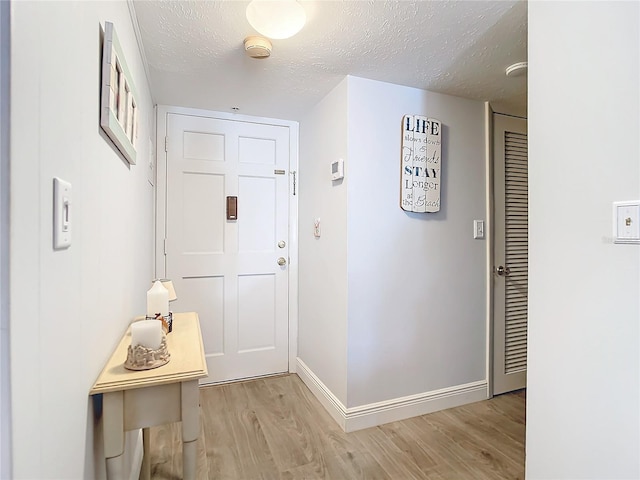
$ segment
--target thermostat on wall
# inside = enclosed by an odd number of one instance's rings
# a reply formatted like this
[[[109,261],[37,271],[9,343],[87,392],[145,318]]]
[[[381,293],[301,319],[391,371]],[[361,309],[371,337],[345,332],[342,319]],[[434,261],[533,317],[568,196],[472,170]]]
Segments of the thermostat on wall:
[[[332,180],[338,180],[343,178],[344,176],[344,161],[343,159],[339,159],[334,161],[331,163],[331,168]]]

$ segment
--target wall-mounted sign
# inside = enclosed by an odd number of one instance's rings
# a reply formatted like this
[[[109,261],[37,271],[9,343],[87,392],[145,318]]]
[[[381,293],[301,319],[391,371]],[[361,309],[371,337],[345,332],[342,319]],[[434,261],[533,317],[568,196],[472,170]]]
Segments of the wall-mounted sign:
[[[400,206],[404,211],[421,213],[438,212],[440,208],[441,150],[441,125],[440,121],[417,115],[405,115],[403,119],[402,134],[401,171],[401,191]]]

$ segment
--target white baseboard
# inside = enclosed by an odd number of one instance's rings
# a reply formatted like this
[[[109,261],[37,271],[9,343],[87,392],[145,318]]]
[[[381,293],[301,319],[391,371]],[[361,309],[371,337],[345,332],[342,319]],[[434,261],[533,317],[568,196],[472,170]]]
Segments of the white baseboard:
[[[487,384],[486,380],[454,386],[442,389],[355,407],[346,408],[301,359],[297,358],[297,374],[332,417],[342,428],[346,432],[350,432],[408,418],[487,399]]]
[[[297,367],[297,374],[331,416],[340,426],[343,430],[347,431],[346,427],[347,409],[340,401],[320,380],[299,357],[296,359]]]

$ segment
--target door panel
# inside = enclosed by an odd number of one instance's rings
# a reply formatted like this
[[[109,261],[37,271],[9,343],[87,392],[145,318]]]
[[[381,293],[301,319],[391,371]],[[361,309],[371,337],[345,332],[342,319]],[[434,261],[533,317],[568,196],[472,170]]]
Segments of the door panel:
[[[526,387],[526,380],[528,285],[528,168],[527,127],[525,119],[494,114],[494,209],[495,231],[494,254],[494,328],[493,393],[498,394]]]
[[[239,159],[240,163],[251,164],[258,164],[274,166],[276,163],[276,142],[272,139],[263,139],[257,138],[239,137]]]
[[[239,186],[238,191],[239,197],[242,201],[242,222],[238,223],[239,235],[239,242],[238,251],[243,252],[263,252],[273,251],[274,246],[277,242],[276,237],[277,226],[274,221],[277,217],[276,190],[277,186],[274,178],[261,178],[240,176],[238,180]]]
[[[205,352],[211,355],[222,355],[224,352],[224,332],[223,328],[224,308],[224,279],[221,275],[217,277],[204,277],[186,278],[182,279],[179,300],[183,305],[199,305],[198,313],[201,320],[201,328]],[[203,318],[209,320],[203,322]]]
[[[238,279],[238,350],[243,353],[252,351],[272,349],[276,348],[275,328],[275,305],[272,293],[275,289],[275,280],[274,275],[240,275]]]
[[[198,173],[182,172],[183,195],[182,228],[183,253],[221,253],[225,250],[223,245],[225,221],[224,176]],[[209,205],[208,215],[202,216],[201,211],[201,205]]]
[[[183,159],[197,159],[211,161],[224,161],[224,135],[218,134],[199,132],[193,132],[185,131],[183,134]]]
[[[288,259],[288,247],[278,248],[278,241],[288,242],[288,189],[289,131],[287,127],[175,114],[169,114],[167,122],[167,205],[166,232],[166,276],[174,281],[178,299],[171,307],[176,311],[195,311],[199,313],[209,374],[204,384],[288,371],[288,278],[287,265],[278,265],[278,258]],[[226,212],[227,196],[237,196],[237,220],[228,220]]]

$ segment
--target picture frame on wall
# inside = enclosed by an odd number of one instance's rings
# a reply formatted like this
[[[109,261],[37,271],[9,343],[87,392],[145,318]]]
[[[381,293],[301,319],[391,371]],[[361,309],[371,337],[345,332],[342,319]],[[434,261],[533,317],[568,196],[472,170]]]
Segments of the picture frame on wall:
[[[102,68],[100,120],[100,125],[121,153],[130,164],[136,164],[136,148],[138,112],[137,94],[122,50],[112,22],[105,22],[104,38],[102,53]]]

